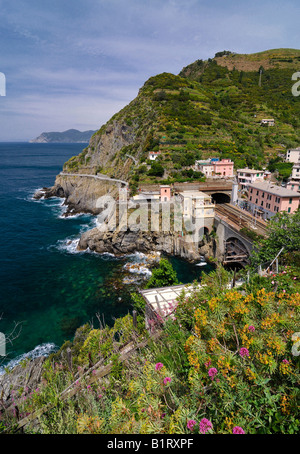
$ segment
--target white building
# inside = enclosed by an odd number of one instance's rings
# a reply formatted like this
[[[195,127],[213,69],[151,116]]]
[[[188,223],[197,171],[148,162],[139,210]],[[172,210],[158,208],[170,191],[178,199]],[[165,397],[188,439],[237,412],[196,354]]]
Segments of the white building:
[[[292,170],[292,174],[290,179],[293,180],[299,180],[300,178],[300,162],[296,164],[295,163]]]
[[[260,126],[274,126],[275,124],[275,120],[273,119],[262,119],[260,124],[262,125]]]
[[[151,151],[151,153],[150,151],[148,157],[151,161],[155,161],[159,155],[160,154],[159,150],[158,152]]]
[[[299,163],[300,161],[300,147],[296,147],[298,148],[288,150],[286,154],[286,161],[295,163]]]
[[[200,191],[184,191],[179,194],[182,200],[183,206],[183,216],[187,218],[191,218],[200,219],[214,217],[215,204],[212,201],[211,196],[207,194]]]
[[[249,184],[251,184],[255,182],[256,181],[263,181],[264,179],[264,171],[262,170],[258,170],[245,168],[243,169],[238,169],[237,172],[237,177],[238,183],[241,187],[241,189],[247,189]]]

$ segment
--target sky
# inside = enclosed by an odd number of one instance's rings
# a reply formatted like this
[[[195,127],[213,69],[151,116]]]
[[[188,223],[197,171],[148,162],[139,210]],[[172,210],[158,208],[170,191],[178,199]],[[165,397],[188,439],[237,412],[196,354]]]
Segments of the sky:
[[[83,131],[99,129],[112,116],[137,96],[139,89],[149,77],[164,72],[178,74],[182,68],[198,59],[212,58],[216,52],[228,50],[238,53],[250,53],[277,48],[300,48],[300,0],[250,0],[98,0],[0,0],[0,95],[4,93],[3,87],[5,81],[6,95],[0,97],[0,141],[27,141],[36,137],[43,132],[62,131],[73,128]]]

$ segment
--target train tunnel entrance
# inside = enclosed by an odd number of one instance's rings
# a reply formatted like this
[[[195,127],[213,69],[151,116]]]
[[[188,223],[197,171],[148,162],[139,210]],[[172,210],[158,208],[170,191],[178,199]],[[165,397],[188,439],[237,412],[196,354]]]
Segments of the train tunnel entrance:
[[[211,194],[212,200],[213,202],[217,204],[221,204],[230,203],[231,199],[229,195],[224,193],[218,192],[219,193],[215,193]]]

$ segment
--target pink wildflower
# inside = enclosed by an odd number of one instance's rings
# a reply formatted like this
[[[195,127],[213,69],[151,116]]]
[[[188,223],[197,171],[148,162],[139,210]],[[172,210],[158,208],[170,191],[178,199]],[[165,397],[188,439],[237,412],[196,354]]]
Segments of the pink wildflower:
[[[285,359],[281,361],[283,362],[281,363],[288,364],[289,364],[289,361],[286,359]]]
[[[165,377],[163,381],[163,382],[165,385],[169,382],[171,382],[171,378],[169,377]]]
[[[210,368],[208,372],[209,377],[213,380],[215,376],[216,376],[218,372],[216,368]]]
[[[235,434],[245,434],[244,430],[240,427],[239,426],[235,426],[233,429],[232,433]]]
[[[255,327],[252,325],[251,324],[248,328],[249,331],[254,332],[255,331]]]
[[[242,347],[239,351],[240,356],[243,357],[247,356],[247,357],[249,356],[249,352],[247,348]]]
[[[187,424],[187,428],[190,430],[193,430],[195,425],[196,425],[196,421],[191,419],[192,420],[188,420]]]
[[[157,362],[159,363],[156,363],[155,368],[155,370],[159,371],[163,368],[163,364],[161,362]]]
[[[210,360],[204,364],[206,368],[211,365],[211,360]]]
[[[200,433],[205,434],[205,433],[213,428],[212,425],[212,424],[208,419],[204,418],[200,421],[199,427]]]

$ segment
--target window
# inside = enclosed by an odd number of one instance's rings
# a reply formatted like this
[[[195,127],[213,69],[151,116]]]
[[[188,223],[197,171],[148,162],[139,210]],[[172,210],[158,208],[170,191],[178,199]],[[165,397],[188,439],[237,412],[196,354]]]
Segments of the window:
[[[261,205],[263,208],[263,203],[264,203],[262,200]]]
[[[264,194],[265,194],[263,191],[262,196],[264,199]]]
[[[288,208],[288,213],[292,212],[291,211],[291,207]]]
[[[292,198],[289,199],[289,204],[292,204]]]
[[[255,204],[258,204],[258,199],[256,199]]]
[[[250,196],[250,201],[252,201],[252,196]]]

